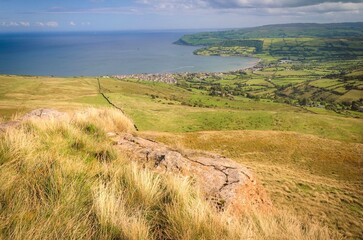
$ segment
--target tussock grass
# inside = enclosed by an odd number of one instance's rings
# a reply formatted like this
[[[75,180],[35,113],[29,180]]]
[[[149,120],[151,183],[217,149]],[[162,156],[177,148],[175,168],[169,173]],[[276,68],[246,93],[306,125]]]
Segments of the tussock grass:
[[[325,228],[306,222],[302,222],[290,214],[284,212],[264,213],[251,210],[240,216],[232,216],[225,212],[219,212],[209,204],[193,186],[188,178],[166,175],[158,175],[133,163],[113,148],[112,143],[106,136],[106,132],[133,132],[133,123],[115,109],[88,109],[65,118],[37,120],[31,118],[15,128],[10,128],[0,135],[0,239],[248,239],[328,239],[332,237]]]
[[[313,222],[317,222],[328,227],[332,231],[338,232],[348,239],[358,239],[362,237],[363,221],[363,209],[362,204],[363,194],[362,175],[363,177],[362,159],[363,151],[362,144],[344,142],[320,138],[312,135],[307,135],[291,132],[267,131],[212,131],[208,132],[201,132],[178,134],[150,132],[141,133],[144,137],[165,143],[179,149],[191,149],[215,152],[231,158],[251,168],[258,177],[270,195],[275,207],[279,209],[287,209],[301,218],[306,218]]]

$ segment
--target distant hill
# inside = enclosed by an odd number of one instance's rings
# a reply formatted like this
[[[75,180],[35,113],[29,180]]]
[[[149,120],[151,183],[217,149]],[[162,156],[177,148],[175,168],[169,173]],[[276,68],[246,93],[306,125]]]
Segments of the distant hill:
[[[284,24],[268,25],[257,27],[238,29],[214,32],[206,32],[188,35],[184,36],[175,43],[185,45],[202,45],[206,46],[220,43],[227,40],[245,39],[264,38],[285,38],[308,37],[331,38],[363,37],[363,22],[357,22],[355,23],[331,23],[327,24],[305,23]]]

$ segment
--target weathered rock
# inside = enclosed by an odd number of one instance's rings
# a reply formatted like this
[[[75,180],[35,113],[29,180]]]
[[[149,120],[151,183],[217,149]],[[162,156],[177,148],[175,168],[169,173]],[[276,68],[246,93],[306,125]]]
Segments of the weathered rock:
[[[10,127],[15,127],[19,125],[22,121],[34,118],[46,119],[49,118],[59,118],[68,116],[67,113],[56,111],[58,110],[50,109],[36,109],[26,114],[21,118],[17,120],[3,123],[0,124],[0,131],[4,131],[6,129]]]
[[[0,132],[5,131],[7,128],[16,126],[21,122],[17,121],[8,121],[10,122],[0,123]]]
[[[67,116],[67,113],[58,111],[53,109],[45,109],[41,108],[43,109],[38,109],[34,110],[29,113],[25,114],[21,120],[25,120],[31,118],[39,118],[43,119],[52,118],[59,118]]]
[[[216,205],[221,210],[228,210],[233,212],[237,212],[251,206],[270,209],[272,205],[263,188],[257,182],[251,171],[247,168],[229,159],[216,154],[192,151],[178,151],[160,143],[134,136],[130,134],[119,135],[118,133],[110,132],[106,135],[117,140],[116,147],[121,151],[129,155],[131,159],[136,160],[145,166],[160,173],[180,175],[190,177],[198,188],[205,194],[206,198]],[[65,113],[50,109],[37,109],[27,114],[19,120],[0,124],[0,132],[7,128],[19,125],[24,120],[36,118],[42,119],[67,117],[68,115]]]
[[[215,154],[191,151],[183,152],[172,149],[163,144],[127,134],[119,138],[117,142],[117,147],[133,159],[138,161],[145,166],[160,173],[167,173],[178,174],[192,178],[195,182],[196,186],[205,194],[206,198],[212,201],[220,209],[242,209],[248,206],[265,207],[271,206],[271,202],[267,196],[264,190],[257,182],[250,170],[227,158]]]

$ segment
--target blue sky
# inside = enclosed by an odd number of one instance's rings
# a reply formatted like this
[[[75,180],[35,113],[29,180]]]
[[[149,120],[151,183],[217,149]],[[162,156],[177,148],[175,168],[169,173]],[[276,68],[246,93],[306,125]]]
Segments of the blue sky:
[[[255,26],[268,24],[298,22],[350,22],[363,21],[363,0],[342,1],[338,0],[117,0],[0,0],[0,31],[59,31],[114,30],[167,29],[179,29],[234,28]]]

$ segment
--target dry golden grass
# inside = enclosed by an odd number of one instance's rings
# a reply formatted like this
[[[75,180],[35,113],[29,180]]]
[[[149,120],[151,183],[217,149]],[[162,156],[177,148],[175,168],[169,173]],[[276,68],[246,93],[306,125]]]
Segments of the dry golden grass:
[[[286,212],[264,213],[250,210],[241,216],[231,216],[212,207],[192,185],[188,179],[166,175],[158,175],[137,165],[114,150],[111,140],[106,136],[107,131],[120,132],[133,132],[133,124],[118,111],[110,109],[89,109],[61,119],[28,120],[15,128],[10,128],[0,135],[0,239],[248,239],[329,239],[336,236],[329,233],[327,229],[318,225],[303,221]]]
[[[306,135],[290,132],[258,131],[220,131],[216,132],[204,132],[177,134],[160,133],[150,132],[141,134],[145,137],[164,142],[180,149],[189,148],[216,152],[232,158],[252,168],[270,194],[274,204],[280,209],[287,209],[302,217],[329,227],[333,231],[339,232],[344,236],[350,238],[361,238],[363,234],[363,190],[363,171],[362,164],[363,148],[362,144],[349,143],[325,139],[310,135]]]

